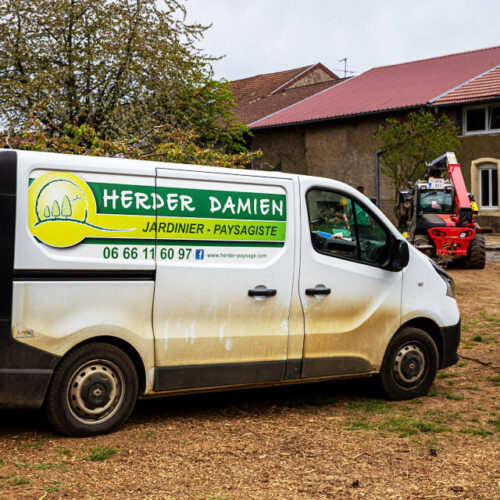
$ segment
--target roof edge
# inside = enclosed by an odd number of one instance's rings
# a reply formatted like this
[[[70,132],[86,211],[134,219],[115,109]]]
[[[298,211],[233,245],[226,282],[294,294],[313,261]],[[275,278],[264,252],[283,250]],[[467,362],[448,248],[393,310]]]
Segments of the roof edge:
[[[267,129],[291,126],[296,126],[305,124],[318,123],[356,117],[381,114],[389,112],[402,111],[423,108],[430,108],[431,106],[427,103],[423,103],[423,104],[393,108],[385,109],[381,110],[335,116],[301,121],[284,123],[272,125],[267,125],[253,128],[252,130],[263,130]],[[251,127],[252,123],[247,126]],[[257,120],[254,124],[261,120]]]
[[[325,92],[329,90],[334,87],[329,87],[303,99],[289,105],[259,119],[254,121],[247,125],[249,127],[261,121],[271,117],[281,112],[299,104],[308,100]],[[351,77],[339,82],[334,85],[334,81],[331,82],[333,86],[337,87],[362,75],[356,75],[358,76]],[[296,123],[302,123],[301,121]],[[280,126],[279,124],[275,126]],[[310,120],[313,121],[315,120]]]
[[[471,54],[477,52],[490,51],[488,50],[500,49],[500,45],[491,47],[487,47],[480,49],[471,50],[465,51],[449,54],[444,54],[446,55],[432,57],[419,59],[411,61],[407,61],[405,62],[386,65],[378,66],[371,68],[364,73],[377,69],[386,68],[397,66],[400,66],[427,61],[442,59],[467,54]]]
[[[432,99],[428,101],[431,104],[435,103],[438,100],[468,84],[486,75],[500,67],[500,63],[499,65],[493,67],[474,77],[465,82],[462,83],[451,89]]]

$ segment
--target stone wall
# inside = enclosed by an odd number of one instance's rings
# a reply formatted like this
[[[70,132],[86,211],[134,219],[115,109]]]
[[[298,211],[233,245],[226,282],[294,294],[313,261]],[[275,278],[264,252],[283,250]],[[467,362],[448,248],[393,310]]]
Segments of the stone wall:
[[[305,86],[324,82],[333,80],[332,76],[330,75],[321,68],[317,68],[301,78],[297,81],[288,87],[286,88],[293,88]]]

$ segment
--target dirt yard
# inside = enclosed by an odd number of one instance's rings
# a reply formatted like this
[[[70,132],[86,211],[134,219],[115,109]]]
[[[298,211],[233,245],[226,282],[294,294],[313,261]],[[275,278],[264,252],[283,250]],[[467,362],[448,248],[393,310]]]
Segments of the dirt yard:
[[[451,270],[458,286],[458,297],[463,319],[463,332],[459,364],[440,372],[428,397],[405,402],[389,402],[378,398],[371,381],[340,382],[147,401],[140,402],[127,426],[112,435],[86,439],[68,439],[50,432],[36,412],[0,412],[0,498],[153,499],[240,499],[447,498],[500,499],[500,403],[498,399],[500,378],[500,262],[489,262],[485,271]]]

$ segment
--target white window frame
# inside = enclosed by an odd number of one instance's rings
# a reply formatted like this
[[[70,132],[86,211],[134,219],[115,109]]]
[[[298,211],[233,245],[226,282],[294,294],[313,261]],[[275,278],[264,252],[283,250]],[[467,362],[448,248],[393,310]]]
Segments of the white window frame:
[[[479,209],[484,211],[493,210],[498,210],[498,205],[482,205],[482,177],[481,173],[485,170],[489,171],[488,179],[489,181],[489,200],[493,201],[492,200],[492,192],[493,194],[492,185],[493,185],[492,178],[492,171],[496,170],[498,176],[498,166],[494,164],[489,164],[485,165],[478,166],[478,201]]]
[[[469,106],[463,108],[463,135],[474,135],[487,134],[491,133],[500,132],[500,128],[492,129],[491,126],[491,108],[496,107],[500,107],[500,103],[495,104],[483,105]],[[485,109],[485,118],[484,129],[475,131],[467,131],[467,112],[473,109]]]

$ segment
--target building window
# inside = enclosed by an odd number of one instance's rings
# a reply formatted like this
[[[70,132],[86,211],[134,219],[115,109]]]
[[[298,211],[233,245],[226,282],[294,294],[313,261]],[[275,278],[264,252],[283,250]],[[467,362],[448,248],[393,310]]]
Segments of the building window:
[[[494,165],[487,165],[479,167],[478,186],[479,200],[479,207],[484,210],[493,209],[498,209],[498,167]]]
[[[463,134],[477,134],[498,131],[500,132],[500,105],[495,105],[491,106],[477,106],[464,109],[464,127]]]

